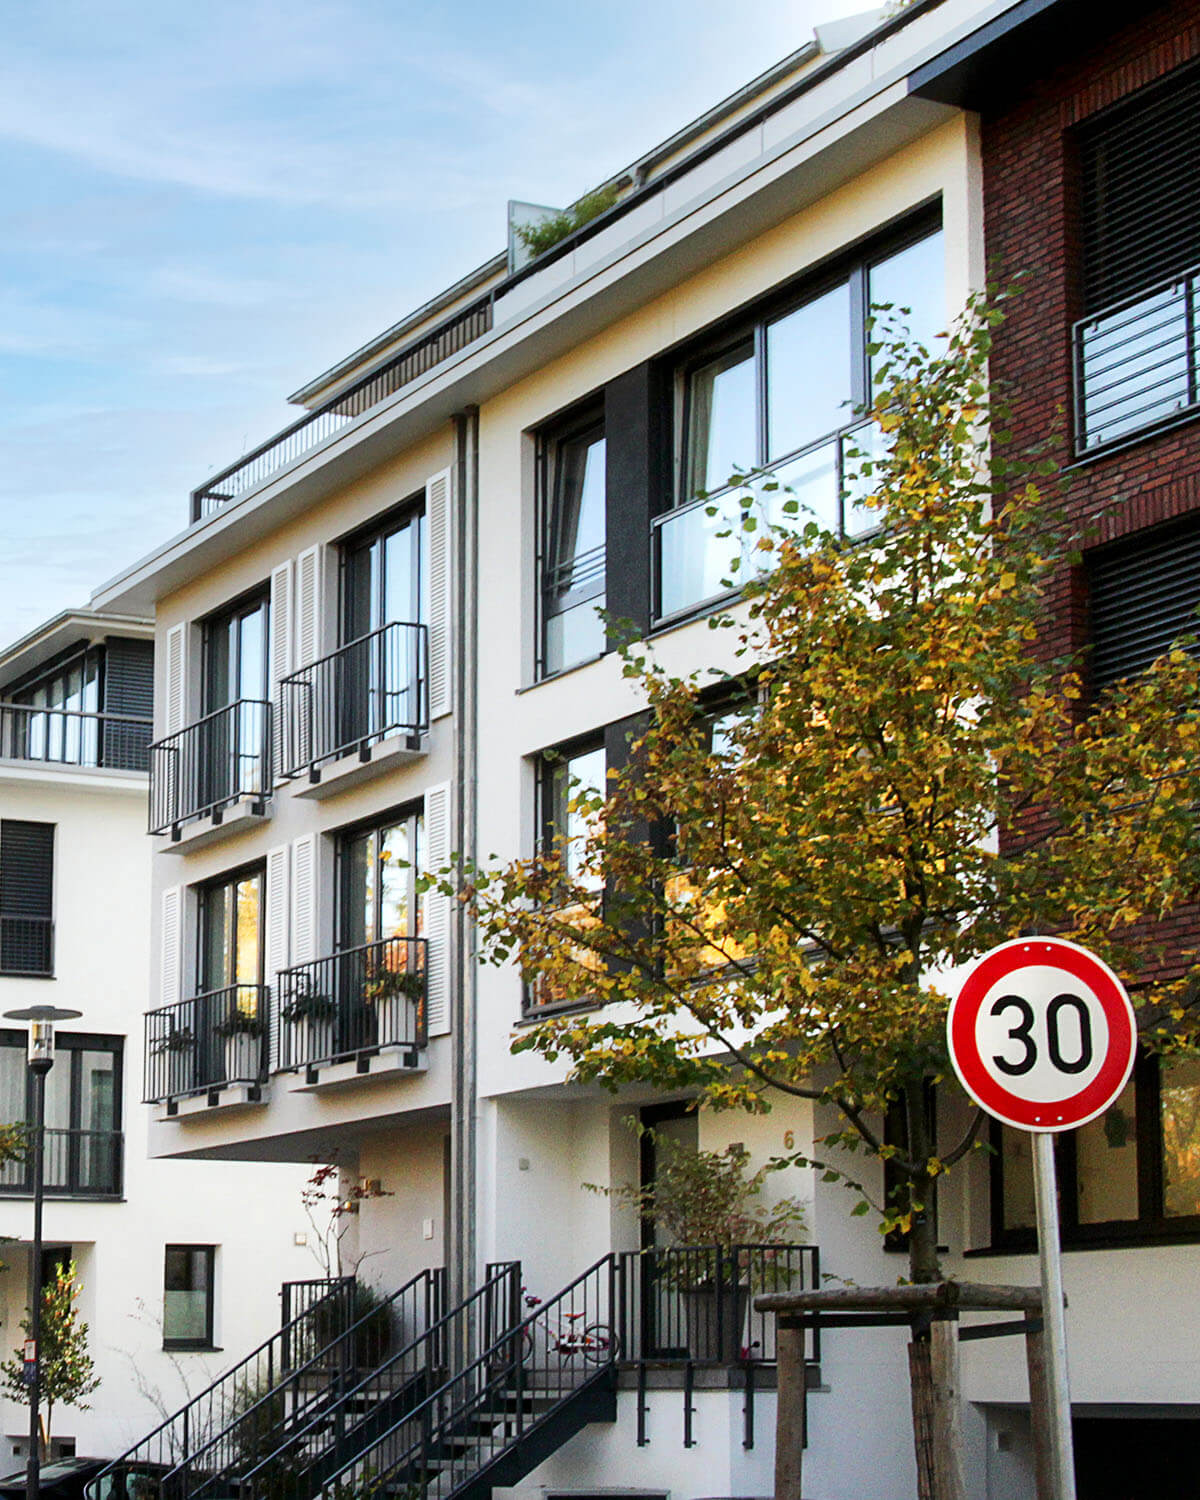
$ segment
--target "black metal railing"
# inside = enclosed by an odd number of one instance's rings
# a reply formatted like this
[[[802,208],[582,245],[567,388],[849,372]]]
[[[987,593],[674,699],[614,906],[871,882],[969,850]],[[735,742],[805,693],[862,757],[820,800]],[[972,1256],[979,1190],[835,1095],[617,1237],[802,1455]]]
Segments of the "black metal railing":
[[[372,745],[389,736],[406,735],[414,748],[428,728],[427,677],[427,626],[396,621],[359,638],[280,681],[280,763],[283,776],[313,775],[323,763],[355,751],[364,756]]]
[[[148,769],[152,728],[150,719],[133,716],[0,702],[0,758],[78,767],[119,769],[143,772]]]
[[[352,1322],[354,1277],[338,1277],[323,1281],[324,1292],[312,1299],[304,1310],[201,1392],[197,1394],[108,1466],[86,1488],[91,1500],[108,1495],[144,1496],[149,1500],[168,1492],[163,1476],[180,1472],[251,1405],[259,1393],[276,1390],[281,1379],[322,1352],[312,1345],[324,1324],[332,1343],[342,1338]],[[184,1489],[171,1494],[187,1494]]]
[[[0,912],[0,974],[8,976],[48,976],[53,974],[54,946],[54,925],[51,917]]]
[[[426,939],[395,937],[347,950],[281,971],[277,976],[278,1064],[281,1071],[297,1070],[335,1059],[389,1047],[421,1049],[427,1041],[425,990],[427,945]]]
[[[257,1085],[267,1077],[270,1018],[270,990],[260,984],[233,984],[148,1012],[145,1018],[144,1103],[161,1103],[233,1084]]]
[[[57,1196],[88,1197],[119,1197],[122,1191],[123,1137],[119,1131],[79,1130],[48,1128],[44,1131],[43,1173],[45,1193]],[[32,1159],[27,1155],[0,1164],[0,1194],[24,1195],[33,1193]]]
[[[1075,394],[1076,449],[1081,455],[1108,446],[1144,429],[1178,418],[1200,404],[1200,360],[1197,343],[1197,323],[1200,316],[1200,272],[1198,268],[1147,289],[1076,322],[1073,329]]]
[[[612,1382],[620,1350],[618,1334],[619,1258],[610,1253],[484,1348],[403,1413],[394,1426],[325,1479],[327,1491],[344,1485],[348,1493],[358,1493],[360,1486],[403,1489],[429,1497],[449,1496],[521,1443],[587,1387]],[[267,1500],[268,1491],[263,1487],[250,1490],[250,1500]],[[289,1500],[300,1500],[308,1492],[298,1489]]]
[[[437,327],[413,341],[379,369],[356,382],[230,465],[192,492],[191,520],[196,522],[242,496],[323,443],[399,389],[490,330],[492,323],[492,300],[490,294],[453,315]]]
[[[359,1380],[352,1382],[337,1400],[313,1412],[307,1424],[294,1423],[282,1443],[240,1474],[239,1500],[308,1500],[320,1493],[358,1493],[337,1490],[336,1480],[353,1476],[369,1476],[372,1493],[388,1479],[390,1445],[396,1432],[408,1430],[414,1412],[425,1409],[430,1390],[443,1388],[449,1371],[465,1363],[472,1370],[492,1352],[509,1348],[516,1324],[513,1311],[519,1307],[520,1264],[512,1261],[491,1267],[483,1285]],[[194,1487],[189,1490],[191,1500],[200,1500],[203,1492]]]
[[[266,701],[243,699],[212,712],[192,725],[149,745],[150,791],[150,834],[176,833],[187,820],[212,814],[218,816],[223,808],[244,798],[266,799],[272,786],[271,705]]]
[[[688,1246],[621,1253],[622,1291],[620,1339],[624,1359],[687,1362],[699,1364],[775,1363],[775,1316],[755,1311],[753,1298],[766,1292],[812,1290],[820,1286],[819,1250],[813,1245],[740,1244],[731,1246]],[[815,1333],[808,1357],[815,1361],[820,1357]]]

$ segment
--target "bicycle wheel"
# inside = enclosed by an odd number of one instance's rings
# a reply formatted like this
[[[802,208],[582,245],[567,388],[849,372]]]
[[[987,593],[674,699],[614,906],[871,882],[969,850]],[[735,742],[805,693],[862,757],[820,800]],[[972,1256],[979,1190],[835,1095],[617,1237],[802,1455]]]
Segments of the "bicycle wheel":
[[[608,1325],[597,1323],[586,1327],[578,1337],[577,1348],[585,1362],[599,1366],[615,1361],[620,1356],[620,1339],[616,1332]]]

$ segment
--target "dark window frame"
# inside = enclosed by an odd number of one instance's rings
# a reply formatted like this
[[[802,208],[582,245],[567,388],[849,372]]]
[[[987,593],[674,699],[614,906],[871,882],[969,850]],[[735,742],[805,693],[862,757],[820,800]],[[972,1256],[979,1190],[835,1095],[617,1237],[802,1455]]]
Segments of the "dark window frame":
[[[47,1120],[47,1132],[69,1131],[66,1152],[66,1183],[45,1186],[46,1197],[57,1199],[122,1199],[123,1191],[124,1035],[68,1032],[56,1032],[56,1069],[70,1067],[70,1080],[67,1091],[68,1122],[64,1127]],[[83,1054],[90,1052],[106,1053],[112,1057],[112,1120],[108,1129],[95,1132],[84,1126],[82,1113],[84,1092],[82,1084]],[[83,1184],[82,1134],[104,1134],[112,1137],[114,1152],[111,1186],[90,1189]],[[25,1170],[19,1181],[5,1182],[8,1167],[0,1167],[0,1197],[31,1197],[33,1192],[31,1162],[8,1164]],[[26,1054],[29,1039],[25,1030],[0,1027],[0,1047]],[[31,1122],[34,1113],[32,1077],[26,1068],[24,1119]]]
[[[1098,1249],[1200,1240],[1200,1214],[1168,1216],[1163,1212],[1164,1178],[1161,1124],[1161,1072],[1158,1057],[1140,1052],[1131,1075],[1135,1085],[1137,1218],[1079,1223],[1076,1135],[1072,1130],[1055,1135],[1055,1150],[1060,1193],[1060,1233],[1065,1249]],[[1036,1251],[1036,1231],[1031,1227],[1005,1228],[1003,1185],[1003,1127],[995,1120],[989,1122],[990,1166],[988,1184],[991,1252],[1030,1253]]]
[[[215,1259],[217,1246],[212,1244],[169,1243],[164,1246],[163,1279],[163,1349],[180,1351],[213,1350],[216,1346],[214,1340],[215,1290]],[[206,1284],[203,1289],[206,1295],[206,1321],[205,1336],[201,1339],[177,1338],[168,1336],[166,1331],[167,1317],[167,1298],[170,1290],[167,1285],[167,1260],[172,1251],[193,1254],[198,1252],[204,1255]],[[197,1290],[194,1288],[177,1288],[176,1290]]]
[[[424,492],[421,488],[379,515],[337,540],[338,570],[337,629],[338,649],[389,623],[422,623],[426,614],[429,564],[428,553],[428,521]],[[368,627],[367,631],[356,631],[353,613],[355,605],[353,581],[357,557],[413,523],[417,522],[414,539],[417,574],[417,610],[415,620],[395,622],[385,619]],[[377,562],[371,561],[369,565],[373,576],[377,570]],[[380,597],[386,597],[386,581]]]
[[[208,940],[207,905],[217,891],[229,888],[250,877],[258,876],[260,881],[258,960],[258,977],[255,983],[262,985],[267,982],[265,970],[266,906],[266,860],[255,860],[206,880],[193,887],[196,902],[195,965],[195,994],[205,993],[211,989],[205,978],[210,955],[207,948]],[[237,960],[237,925],[234,921],[232,958],[235,968]],[[238,982],[230,976],[218,989],[232,986]]]
[[[228,628],[234,620],[240,620],[262,609],[263,615],[262,680],[269,698],[272,685],[270,679],[271,602],[269,585],[259,584],[200,620],[201,640],[201,715],[205,717],[240,701],[240,692],[220,705],[214,702],[214,656],[216,632]],[[236,678],[240,689],[242,647],[239,632]]]
[[[691,379],[698,370],[740,345],[753,345],[755,404],[755,462],[750,472],[779,469],[863,426],[862,408],[869,403],[871,390],[871,357],[867,350],[867,322],[869,315],[869,276],[872,267],[944,230],[941,198],[850,244],[776,290],[741,307],[701,335],[680,347],[673,355],[674,381],[671,476],[666,505],[657,512],[656,520],[699,506],[730,493],[726,484],[699,497],[687,494],[691,457],[689,449],[693,422]],[[770,326],[843,284],[848,284],[850,309],[851,395],[844,422],[827,432],[770,459],[768,449],[768,365],[765,340]],[[739,594],[740,588],[730,589],[671,612],[664,612],[657,526],[653,528],[654,562],[652,584],[652,629],[664,629],[711,612]]]
[[[360,944],[348,942],[346,937],[351,891],[352,866],[347,856],[349,841],[405,824],[410,826],[410,847],[415,850],[416,857],[410,866],[408,877],[409,932],[403,936],[414,938],[424,935],[421,929],[422,898],[414,888],[424,854],[424,800],[410,801],[331,831],[334,859],[333,953],[351,950]],[[376,934],[366,938],[367,945],[381,940],[378,933],[379,903],[376,902]],[[377,890],[378,882],[379,850],[375,854]]]
[[[58,825],[37,820],[0,818],[0,977],[53,979],[55,974],[55,914],[58,853]],[[46,878],[35,891],[32,882],[18,892],[9,892],[8,900],[17,899],[18,905],[11,909],[6,905],[5,890],[9,880],[4,871],[5,829],[18,828],[48,830],[48,852],[44,851]],[[5,935],[5,925],[8,921],[45,923],[44,941],[39,946],[40,961],[32,968],[13,962],[13,954],[24,946],[19,937]],[[27,905],[39,910],[24,910]]]
[[[548,663],[547,631],[550,620],[570,609],[596,598],[607,598],[607,534],[605,540],[599,586],[588,591],[587,585],[560,597],[574,602],[550,609],[552,560],[557,554],[556,540],[562,517],[562,449],[589,436],[607,441],[607,425],[604,399],[596,395],[579,403],[535,432],[536,498],[536,640],[534,681],[542,681],[599,658],[609,649],[606,635],[600,652],[552,667]],[[607,500],[605,496],[605,529],[607,533]]]

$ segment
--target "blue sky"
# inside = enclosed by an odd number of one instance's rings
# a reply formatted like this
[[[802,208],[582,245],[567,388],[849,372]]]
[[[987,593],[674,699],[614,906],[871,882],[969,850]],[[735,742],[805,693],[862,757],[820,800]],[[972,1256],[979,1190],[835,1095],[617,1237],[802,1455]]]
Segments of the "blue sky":
[[[93,587],[185,525],[188,490],[292,418],[285,395],[503,247],[506,199],[567,203],[809,38],[815,23],[867,9],[864,0],[615,0],[592,6],[513,0],[506,6],[374,0],[207,0],[44,0],[36,6],[5,5],[0,92],[0,643],[9,642],[60,609],[84,602]]]

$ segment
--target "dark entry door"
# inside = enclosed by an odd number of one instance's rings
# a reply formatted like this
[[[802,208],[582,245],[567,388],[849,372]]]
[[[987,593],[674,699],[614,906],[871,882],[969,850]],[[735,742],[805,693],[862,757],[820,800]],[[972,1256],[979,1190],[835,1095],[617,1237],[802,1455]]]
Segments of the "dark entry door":
[[[679,1275],[672,1276],[669,1254],[674,1243],[661,1226],[644,1219],[642,1228],[641,1285],[642,1343],[647,1357],[676,1358],[686,1356],[688,1341],[683,1299],[678,1288]],[[687,1150],[696,1150],[699,1144],[697,1116],[680,1103],[646,1108],[641,1111],[641,1123],[647,1130],[641,1141],[641,1184],[644,1190],[653,1187],[664,1140]]]

